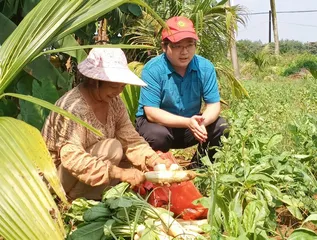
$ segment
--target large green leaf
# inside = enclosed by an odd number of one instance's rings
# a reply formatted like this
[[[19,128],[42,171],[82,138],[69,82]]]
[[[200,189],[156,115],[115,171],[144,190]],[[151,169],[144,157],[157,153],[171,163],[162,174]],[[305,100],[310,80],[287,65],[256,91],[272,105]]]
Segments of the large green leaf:
[[[73,46],[80,46],[78,42],[76,40],[72,35],[69,35],[60,40],[56,43],[56,47],[63,48]],[[76,58],[78,63],[82,62],[87,56],[87,54],[84,50],[80,49],[78,49],[71,51],[67,51],[67,54],[75,58]]]
[[[10,18],[18,13],[18,9],[20,1],[21,0],[12,0],[10,1],[4,1],[4,5],[2,11],[3,14],[9,18]]]
[[[0,58],[3,62],[0,62],[0,94],[4,92],[5,88],[10,84],[20,71],[42,51],[46,47],[63,38],[89,23],[94,21],[101,16],[126,2],[133,3],[148,7],[142,0],[102,0],[98,1],[92,0],[88,1],[80,0],[69,0],[65,1],[53,0],[44,0],[39,3],[23,20],[16,29],[6,40],[0,49]],[[149,9],[150,12],[157,18],[160,23],[164,24],[163,20],[154,12]]]
[[[66,52],[66,53],[74,51],[83,49],[98,48],[112,48],[131,49],[154,49],[154,47],[146,45],[136,45],[118,44],[108,44],[106,45],[87,45],[73,46],[69,46],[61,48],[50,50],[48,50],[44,52],[42,52],[37,56],[34,58],[40,57],[38,56],[49,54],[62,52]]]
[[[79,228],[72,234],[66,239],[68,240],[96,240],[103,239],[104,233],[104,228],[105,222],[103,221],[95,222],[93,222],[83,225]]]
[[[10,240],[24,239],[41,240],[45,239],[50,240],[60,240],[64,239],[64,230],[60,214],[56,205],[46,185],[40,175],[39,170],[44,173],[46,179],[54,189],[61,199],[66,203],[67,201],[56,173],[56,169],[39,131],[22,121],[6,117],[0,117],[0,192],[1,196],[0,207],[0,233],[5,239]]]
[[[23,16],[25,16],[38,4],[40,0],[24,0],[22,4],[22,12]]]
[[[20,109],[21,119],[35,127],[40,130],[41,130],[45,120],[49,113],[49,110],[45,109],[38,105],[36,105],[27,101],[21,100],[20,101]],[[47,81],[39,82],[34,80],[32,84],[32,96],[49,102],[53,104],[54,104],[59,97],[58,93],[55,86],[53,85],[51,81]]]
[[[6,40],[0,49],[0,58],[2,62],[0,64],[0,95],[8,85],[21,70],[45,47],[51,39],[58,31],[61,26],[68,18],[83,2],[83,0],[78,1],[72,0],[64,1],[54,0],[48,1],[41,1],[23,20],[16,29]]]
[[[1,99],[0,102],[0,116],[5,116],[16,117],[18,114],[18,109],[16,104],[13,100],[9,99]]]
[[[69,81],[69,77],[65,76],[63,76],[60,72],[55,66],[51,64],[47,57],[41,56],[28,64],[24,69],[26,72],[35,78],[39,80],[43,80],[46,79],[52,81],[56,86],[60,82],[65,82]],[[1,45],[16,28],[16,26],[12,21],[2,14],[0,12],[0,25],[3,26],[3,31],[0,31],[0,43]]]
[[[12,21],[0,12],[0,22],[1,26],[0,37],[0,45],[5,41],[15,28],[16,26]]]
[[[36,98],[31,96],[27,96],[19,94],[11,93],[6,93],[2,95],[0,95],[0,99],[1,98],[5,96],[9,96],[25,100],[41,106],[42,107],[49,109],[62,115],[84,126],[99,136],[102,136],[102,133],[98,130],[94,128],[79,118],[64,110],[48,102],[41,99]]]

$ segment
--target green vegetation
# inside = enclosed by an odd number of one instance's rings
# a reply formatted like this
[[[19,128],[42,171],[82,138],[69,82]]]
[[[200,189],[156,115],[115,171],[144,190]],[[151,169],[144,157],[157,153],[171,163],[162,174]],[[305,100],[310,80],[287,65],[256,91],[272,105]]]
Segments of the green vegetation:
[[[214,164],[208,166],[209,178],[205,179],[197,179],[197,183],[202,192],[208,189],[206,195],[215,195],[216,205],[214,216],[214,224],[210,230],[214,234],[218,234],[222,228],[229,236],[262,237],[266,240],[269,236],[280,235],[280,227],[277,222],[279,217],[275,210],[285,206],[295,220],[303,220],[311,213],[317,212],[317,203],[314,199],[317,189],[316,173],[317,145],[317,131],[316,127],[317,119],[316,95],[317,85],[316,81],[311,78],[306,80],[294,81],[286,79],[277,80],[273,82],[254,79],[244,83],[251,97],[240,101],[230,101],[230,107],[223,112],[230,124],[230,134],[228,138],[223,140],[223,146],[215,156],[216,160]],[[209,192],[215,187],[215,192]]]
[[[103,217],[109,213],[102,203],[80,200],[74,202],[69,213],[60,206],[61,214],[41,176],[47,180],[68,209],[68,205],[55,172],[53,164],[39,132],[49,108],[75,120],[81,121],[51,105],[56,99],[75,85],[76,66],[86,55],[85,48],[91,48],[96,30],[100,30],[95,20],[108,19],[107,32],[110,43],[122,43],[117,47],[130,48],[127,54],[130,61],[137,60],[129,65],[138,73],[147,59],[160,53],[160,31],[164,19],[176,14],[185,14],[193,20],[201,38],[199,50],[202,55],[214,61],[217,69],[222,97],[229,104],[223,107],[223,113],[230,125],[229,138],[223,138],[223,147],[218,149],[213,164],[206,158],[201,158],[206,167],[198,171],[203,174],[195,182],[205,197],[198,201],[209,208],[208,224],[203,228],[208,239],[269,239],[275,237],[282,239],[316,239],[317,205],[316,201],[317,185],[317,118],[316,43],[303,44],[295,41],[280,41],[281,57],[273,57],[271,45],[263,46],[261,42],[239,41],[238,46],[243,81],[239,82],[233,77],[230,65],[225,59],[228,46],[228,27],[231,21],[244,21],[239,15],[241,7],[227,8],[224,0],[217,4],[215,0],[193,1],[176,1],[172,0],[154,1],[122,1],[104,0],[96,1],[20,0],[16,1],[0,1],[0,22],[3,27],[0,36],[0,153],[0,190],[2,197],[0,201],[0,234],[9,239],[63,239],[74,226],[67,219],[77,220],[78,227],[77,236],[82,237],[79,230],[90,224],[84,222],[89,212],[96,214],[98,221],[89,226],[98,228],[97,240],[106,231],[114,239],[131,239],[135,229],[131,230],[131,225],[127,225],[128,235],[116,236],[109,228],[113,222],[99,221],[100,213]],[[126,197],[120,197],[106,204],[115,206],[111,210],[121,207],[119,217],[126,217],[126,210],[136,202],[140,208],[152,208],[136,194],[129,193]],[[139,88],[127,88],[122,96],[133,120]],[[192,149],[177,152],[175,156],[186,160],[191,159]],[[133,208],[133,216],[129,219],[139,223],[145,215]],[[96,210],[93,206],[101,204],[105,208]],[[91,234],[86,239],[95,240]],[[146,2],[155,10],[149,9]],[[141,47],[137,44],[149,45]]]

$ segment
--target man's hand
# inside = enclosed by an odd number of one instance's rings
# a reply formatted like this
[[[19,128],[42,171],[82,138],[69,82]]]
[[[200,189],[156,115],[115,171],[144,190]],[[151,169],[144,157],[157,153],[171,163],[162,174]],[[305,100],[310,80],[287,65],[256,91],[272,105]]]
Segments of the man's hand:
[[[206,129],[204,123],[204,117],[197,115],[195,115],[191,117],[189,121],[188,127],[191,131],[196,139],[201,143],[205,142],[206,141],[208,137]]]

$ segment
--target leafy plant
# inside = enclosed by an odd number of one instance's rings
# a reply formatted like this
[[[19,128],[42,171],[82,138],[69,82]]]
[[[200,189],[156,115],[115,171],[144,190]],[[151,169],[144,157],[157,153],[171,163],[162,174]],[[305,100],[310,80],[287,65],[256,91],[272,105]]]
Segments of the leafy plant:
[[[1,135],[2,142],[1,147],[9,147],[0,151],[9,153],[1,156],[2,169],[11,169],[3,172],[1,178],[3,182],[0,186],[3,198],[1,204],[0,234],[7,239],[64,239],[64,231],[60,223],[60,215],[56,207],[52,204],[53,200],[48,190],[38,176],[37,170],[43,171],[45,177],[62,199],[66,201],[57,179],[56,172],[51,159],[39,132],[28,125],[17,120],[0,117]],[[82,123],[79,119],[45,101],[28,96],[10,93],[3,94],[24,68],[30,75],[35,74],[28,65],[41,55],[43,50],[59,40],[64,38],[78,29],[122,4],[128,1],[110,1],[105,0],[99,1],[81,1],[69,0],[65,1],[53,0],[41,0],[22,21],[9,37],[5,40],[0,49],[0,98],[7,97],[17,97],[48,108],[66,116],[73,120]],[[18,207],[24,198],[29,200],[26,208]],[[142,1],[129,1],[147,7]],[[21,217],[12,218],[12,214],[16,214],[16,208]],[[35,184],[26,181],[26,179],[34,179]],[[86,124],[85,126],[99,134],[101,134]],[[20,168],[21,165],[30,166],[29,168]],[[69,48],[68,50],[76,50],[81,48]],[[5,194],[9,189],[12,194]],[[28,206],[36,207],[36,211]],[[14,149],[15,154],[11,151],[7,149]],[[12,192],[20,193],[18,196]],[[11,101],[6,100],[5,104]],[[11,227],[16,225],[16,229]]]

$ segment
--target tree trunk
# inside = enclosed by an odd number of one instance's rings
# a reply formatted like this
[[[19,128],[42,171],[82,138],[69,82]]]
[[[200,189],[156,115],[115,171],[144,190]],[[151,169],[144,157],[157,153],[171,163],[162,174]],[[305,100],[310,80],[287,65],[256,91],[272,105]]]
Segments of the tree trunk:
[[[230,54],[233,68],[235,77],[238,79],[240,79],[240,73],[238,60],[236,44],[235,32],[233,24],[231,25],[230,34]],[[227,2],[227,6],[231,7],[231,3],[230,0]]]
[[[273,30],[274,34],[275,50],[275,55],[279,55],[279,40],[278,33],[277,18],[276,9],[275,0],[270,0],[270,2],[272,14]]]

